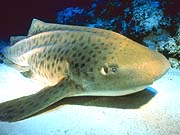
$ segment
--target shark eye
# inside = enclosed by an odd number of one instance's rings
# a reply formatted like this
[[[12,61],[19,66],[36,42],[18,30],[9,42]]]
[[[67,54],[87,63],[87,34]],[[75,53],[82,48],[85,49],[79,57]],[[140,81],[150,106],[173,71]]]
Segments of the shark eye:
[[[115,66],[111,67],[112,72],[115,73],[117,72],[117,67],[113,67]]]

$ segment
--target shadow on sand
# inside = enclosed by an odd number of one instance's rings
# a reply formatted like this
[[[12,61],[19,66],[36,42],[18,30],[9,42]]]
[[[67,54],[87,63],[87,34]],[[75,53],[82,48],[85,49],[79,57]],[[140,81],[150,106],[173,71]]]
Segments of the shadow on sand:
[[[71,97],[63,99],[56,103],[41,111],[38,114],[42,113],[63,105],[74,105],[91,106],[103,107],[112,108],[129,109],[136,109],[149,102],[157,93],[158,92],[154,89],[150,87],[149,87],[144,90],[140,92],[137,92],[137,93],[125,96],[106,97],[85,96],[77,97]]]

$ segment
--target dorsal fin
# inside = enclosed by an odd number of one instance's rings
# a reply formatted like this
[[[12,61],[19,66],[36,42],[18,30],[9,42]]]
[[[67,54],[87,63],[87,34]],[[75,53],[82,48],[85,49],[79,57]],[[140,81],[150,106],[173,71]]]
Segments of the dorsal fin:
[[[48,31],[43,27],[46,26],[44,22],[40,20],[34,18],[32,21],[31,25],[28,32],[28,36],[32,36],[42,32]]]
[[[113,38],[124,37],[125,38],[124,36],[112,31],[103,29],[95,28],[91,28],[83,26],[78,26],[68,25],[58,24],[50,23],[46,23],[42,21],[37,19],[33,19],[32,23],[28,32],[28,36],[32,36],[39,33],[43,32],[52,31],[60,30],[64,31],[62,30],[77,31],[90,32],[92,33],[101,35],[109,37],[110,35]]]

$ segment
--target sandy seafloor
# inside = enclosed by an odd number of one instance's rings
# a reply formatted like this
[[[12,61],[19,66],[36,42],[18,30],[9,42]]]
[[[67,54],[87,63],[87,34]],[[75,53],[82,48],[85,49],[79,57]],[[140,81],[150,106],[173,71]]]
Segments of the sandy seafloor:
[[[137,135],[176,135],[180,134],[180,70],[170,69],[167,74],[157,81],[146,90],[129,96],[119,97],[81,97],[67,98],[63,100],[56,104],[56,108],[50,110],[30,118],[18,122],[10,123],[4,122],[0,122],[0,135]],[[31,93],[34,93],[39,90],[43,86],[35,82],[25,78],[15,70],[0,63],[0,102],[3,102],[13,98],[16,98],[23,95],[27,95]]]

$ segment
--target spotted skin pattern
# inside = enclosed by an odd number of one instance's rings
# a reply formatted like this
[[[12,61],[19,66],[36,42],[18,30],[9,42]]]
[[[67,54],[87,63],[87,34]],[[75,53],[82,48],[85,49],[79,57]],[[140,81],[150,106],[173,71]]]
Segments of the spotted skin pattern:
[[[12,46],[5,49],[3,53],[6,59],[20,66],[28,67],[27,69],[32,72],[32,78],[40,81],[46,84],[46,87],[39,92],[35,94],[6,102],[0,104],[0,120],[5,121],[17,121],[29,117],[56,102],[66,97],[79,96],[117,96],[126,95],[143,90],[147,85],[151,84],[165,73],[169,68],[169,64],[165,57],[157,52],[152,51],[145,47],[117,33],[107,30],[87,28],[88,27],[62,25],[58,24],[45,23],[36,19],[34,19],[28,33],[28,36],[19,41],[14,37],[15,42],[12,39]]]

